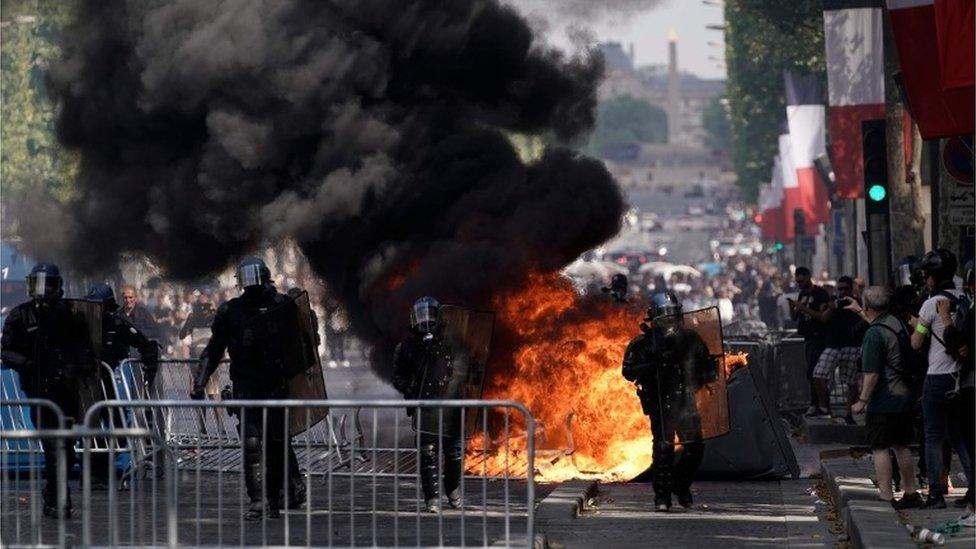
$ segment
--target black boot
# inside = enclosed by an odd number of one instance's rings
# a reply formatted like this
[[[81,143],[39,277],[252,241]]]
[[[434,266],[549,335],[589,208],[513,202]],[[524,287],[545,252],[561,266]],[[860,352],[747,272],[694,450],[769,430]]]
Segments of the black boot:
[[[53,518],[59,518],[58,507],[57,486],[50,482],[48,482],[42,491],[42,496],[43,504],[42,513],[44,517]],[[72,504],[70,495],[70,491],[66,491],[66,497],[64,509],[64,519],[70,519],[72,515]]]
[[[438,456],[437,445],[433,443],[426,443],[420,445],[420,465],[421,481],[424,497],[427,512],[439,512],[440,508],[438,477]]]
[[[265,496],[273,501],[277,500],[279,495],[271,493],[270,488],[263,486],[265,476],[261,466],[261,439],[257,437],[246,437],[244,441],[244,470],[246,491],[251,503],[244,515],[244,520],[249,521],[260,520],[266,513],[268,518],[276,518],[280,516],[277,506],[271,506]]]

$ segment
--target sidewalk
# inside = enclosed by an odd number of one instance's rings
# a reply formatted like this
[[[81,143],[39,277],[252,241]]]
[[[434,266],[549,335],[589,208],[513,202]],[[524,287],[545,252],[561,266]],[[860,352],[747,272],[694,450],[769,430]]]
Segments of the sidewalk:
[[[933,529],[959,517],[963,510],[952,507],[953,500],[965,494],[965,487],[955,487],[946,499],[950,506],[942,510],[927,510],[915,509],[897,512],[887,503],[881,501],[874,479],[873,465],[869,456],[856,458],[849,456],[824,460],[822,466],[824,477],[835,506],[841,514],[852,543],[856,547],[873,547],[884,548],[917,546],[906,529],[906,524]],[[973,547],[976,542],[976,530],[964,529],[958,533],[946,536],[946,546]],[[901,497],[902,493],[897,493],[895,497]]]

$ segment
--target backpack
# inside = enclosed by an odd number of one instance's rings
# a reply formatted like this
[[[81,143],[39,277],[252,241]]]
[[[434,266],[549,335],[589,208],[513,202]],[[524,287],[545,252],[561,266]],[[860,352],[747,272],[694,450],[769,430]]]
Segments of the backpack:
[[[927,371],[927,354],[914,349],[911,344],[911,338],[909,330],[902,323],[902,330],[898,331],[883,323],[878,323],[871,326],[879,326],[887,330],[896,336],[898,343],[901,361],[899,367],[890,367],[904,378],[908,385],[914,388],[922,387]]]
[[[965,312],[972,305],[965,294],[957,297],[944,289],[935,295],[947,298],[953,306],[951,317],[952,321],[951,325],[960,330],[962,329],[965,321]],[[931,336],[944,348],[947,355],[957,361],[961,361],[964,359],[959,354],[959,350],[958,346],[946,344],[945,338],[945,330],[949,326],[945,326],[942,337],[935,334],[933,329]]]

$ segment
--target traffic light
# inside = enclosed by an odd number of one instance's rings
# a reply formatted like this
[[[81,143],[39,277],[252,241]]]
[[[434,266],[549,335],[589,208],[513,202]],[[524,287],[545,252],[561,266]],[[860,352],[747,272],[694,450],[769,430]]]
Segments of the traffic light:
[[[780,252],[784,250],[785,246],[782,242],[778,241],[775,244],[775,250],[776,252]]]
[[[759,213],[756,213],[753,218],[755,224],[759,225],[763,223],[764,218],[763,214]]]
[[[794,233],[796,237],[801,237],[806,235],[805,216],[803,210],[799,208],[795,208],[793,211],[794,221]]]
[[[884,119],[861,121],[864,186],[864,204],[865,208],[869,283],[875,285],[886,283],[890,267],[890,256],[891,242],[887,161],[886,124]]]
[[[888,186],[885,119],[862,121],[862,142],[865,204],[867,214],[888,214]]]

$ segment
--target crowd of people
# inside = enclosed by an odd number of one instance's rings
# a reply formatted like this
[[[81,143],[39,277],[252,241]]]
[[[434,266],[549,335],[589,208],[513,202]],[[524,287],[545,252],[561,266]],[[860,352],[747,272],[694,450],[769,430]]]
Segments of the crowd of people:
[[[973,491],[974,334],[973,318],[974,272],[971,263],[961,284],[956,275],[958,263],[953,253],[939,249],[912,263],[915,273],[896,288],[873,286],[861,289],[852,277],[839,277],[832,291],[813,283],[808,268],[796,268],[794,278],[799,291],[796,298],[787,298],[791,320],[796,320],[798,332],[805,340],[807,374],[811,387],[808,417],[827,417],[833,414],[828,397],[828,382],[837,370],[847,387],[847,401],[842,417],[853,425],[855,414],[865,413],[865,422],[881,497],[899,509],[918,507],[945,508],[951,456],[956,455],[966,475],[969,491],[953,504],[967,510],[959,522],[970,527],[975,523]],[[921,450],[917,470],[909,448],[916,443]],[[894,478],[904,493],[899,500],[894,497]],[[919,490],[927,485],[927,494],[924,498]],[[898,470],[892,468],[892,454]]]

